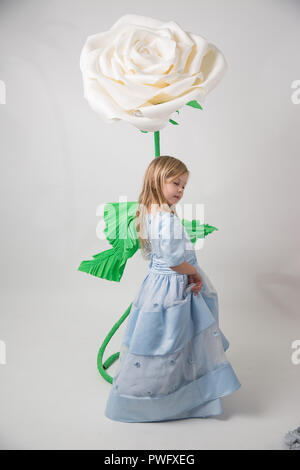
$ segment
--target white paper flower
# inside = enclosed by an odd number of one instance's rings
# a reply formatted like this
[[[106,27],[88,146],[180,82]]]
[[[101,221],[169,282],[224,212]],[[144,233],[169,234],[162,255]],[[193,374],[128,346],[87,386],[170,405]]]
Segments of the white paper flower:
[[[223,76],[227,66],[224,56],[217,48],[203,37],[183,31],[175,21],[164,22],[148,17],[127,14],[123,16],[107,31],[90,36],[87,39],[80,56],[80,68],[83,74],[84,96],[92,108],[108,122],[124,120],[144,131],[155,131],[167,126],[171,114],[193,99],[203,102],[206,95],[216,86]]]

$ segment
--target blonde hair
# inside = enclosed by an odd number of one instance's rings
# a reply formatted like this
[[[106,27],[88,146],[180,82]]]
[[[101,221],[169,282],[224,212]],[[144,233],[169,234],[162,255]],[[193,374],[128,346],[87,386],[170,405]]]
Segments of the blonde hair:
[[[158,156],[152,160],[145,172],[142,190],[138,199],[138,207],[135,215],[135,219],[141,251],[143,258],[148,259],[151,250],[148,238],[145,231],[148,214],[153,204],[158,205],[157,209],[173,213],[177,216],[175,205],[170,207],[162,191],[164,183],[169,179],[172,181],[184,174],[189,173],[189,171],[184,163],[180,160],[171,156]]]

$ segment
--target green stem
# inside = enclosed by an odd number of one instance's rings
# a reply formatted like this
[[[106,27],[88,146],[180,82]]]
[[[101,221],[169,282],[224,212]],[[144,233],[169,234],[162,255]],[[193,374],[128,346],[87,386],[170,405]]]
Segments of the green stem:
[[[160,131],[156,131],[154,132],[155,148],[155,157],[161,156],[160,155]]]
[[[106,371],[115,361],[119,358],[120,352],[115,353],[112,355],[103,363],[103,356],[107,345],[114,334],[129,314],[131,310],[132,302],[120,319],[116,322],[111,330],[103,342],[99,350],[97,360],[97,366],[100,373],[105,380],[112,384],[113,382],[113,377],[109,375]]]

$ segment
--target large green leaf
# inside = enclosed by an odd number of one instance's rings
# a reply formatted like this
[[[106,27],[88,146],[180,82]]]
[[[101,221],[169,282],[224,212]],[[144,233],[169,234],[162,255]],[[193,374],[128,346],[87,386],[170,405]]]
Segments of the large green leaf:
[[[107,241],[111,244],[112,248],[101,252],[93,256],[92,260],[82,261],[78,269],[79,270],[103,279],[119,282],[122,277],[126,264],[127,260],[133,256],[140,247],[135,221],[135,216],[138,206],[138,202],[107,203],[104,207],[104,217],[105,227],[104,231]],[[194,219],[191,221],[185,219],[181,221],[190,237],[192,243],[196,242],[197,238],[203,238],[218,228],[206,224],[200,224],[200,221]]]

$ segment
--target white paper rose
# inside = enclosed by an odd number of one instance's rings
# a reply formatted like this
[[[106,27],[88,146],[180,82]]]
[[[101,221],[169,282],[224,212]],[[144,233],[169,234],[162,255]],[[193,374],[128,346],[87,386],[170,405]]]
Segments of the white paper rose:
[[[203,37],[183,31],[175,21],[164,22],[148,17],[128,14],[121,17],[108,31],[89,36],[82,50],[80,58],[80,67],[83,76],[84,96],[92,108],[108,122],[124,120],[144,131],[157,131],[167,125],[171,114],[192,100],[204,101],[205,97],[221,80],[227,67],[223,54]]]

